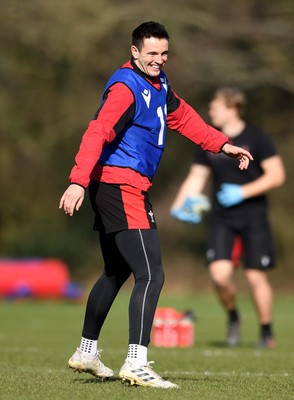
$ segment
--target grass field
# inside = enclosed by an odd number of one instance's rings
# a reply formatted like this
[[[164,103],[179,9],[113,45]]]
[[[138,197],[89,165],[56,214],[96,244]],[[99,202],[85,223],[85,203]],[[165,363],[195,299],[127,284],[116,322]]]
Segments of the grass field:
[[[82,374],[75,374],[67,368],[67,361],[79,343],[85,305],[62,302],[35,302],[31,301],[15,302],[1,301],[0,306],[0,400],[64,400],[68,399],[103,400],[159,399],[238,400],[273,400],[294,399],[294,334],[293,311],[294,296],[276,296],[275,311],[275,329],[279,347],[272,350],[255,348],[258,331],[255,314],[249,298],[244,294],[239,303],[243,321],[242,344],[239,348],[228,348],[224,347],[225,323],[224,316],[213,295],[209,293],[183,296],[162,294],[160,306],[171,306],[181,310],[192,308],[197,316],[196,327],[196,339],[194,347],[185,349],[167,349],[150,347],[148,359],[156,361],[154,369],[164,377],[180,385],[180,389],[167,390],[125,386],[116,378],[106,382],[101,382],[90,375]],[[127,346],[127,314],[128,292],[122,292],[113,306],[99,343],[104,350],[102,355],[104,363],[115,370],[116,376],[126,356]]]

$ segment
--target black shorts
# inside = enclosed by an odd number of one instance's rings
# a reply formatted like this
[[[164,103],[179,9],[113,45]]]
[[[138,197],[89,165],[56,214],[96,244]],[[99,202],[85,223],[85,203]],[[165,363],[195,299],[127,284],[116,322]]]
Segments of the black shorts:
[[[274,266],[275,262],[275,253],[272,235],[266,209],[264,208],[254,209],[246,217],[230,219],[216,213],[211,213],[209,217],[208,236],[207,259],[208,263],[223,259],[232,260],[234,246],[236,238],[240,237],[242,245],[242,255],[244,267],[248,269],[260,269],[265,270]]]
[[[94,229],[102,232],[106,234],[123,230],[134,229],[157,229],[155,218],[149,198],[148,193],[128,185],[112,184],[105,183],[91,180],[89,187],[89,193],[92,207],[94,211],[95,215]]]

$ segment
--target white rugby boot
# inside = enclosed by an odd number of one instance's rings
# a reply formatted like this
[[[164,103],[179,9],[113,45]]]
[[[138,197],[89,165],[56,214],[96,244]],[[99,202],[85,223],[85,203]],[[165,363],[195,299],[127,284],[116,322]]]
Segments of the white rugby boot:
[[[84,372],[89,373],[93,375],[102,379],[106,379],[111,377],[115,374],[111,369],[105,366],[100,359],[100,354],[101,350],[97,352],[97,354],[93,359],[85,355],[78,347],[76,351],[73,355],[68,362],[68,366],[74,370],[74,372]]]
[[[150,364],[153,362],[149,362],[145,365],[140,366],[136,366],[132,364],[126,360],[120,370],[119,375],[123,383],[127,382],[131,385],[168,389],[173,388],[179,388],[179,386],[164,379],[152,369]]]

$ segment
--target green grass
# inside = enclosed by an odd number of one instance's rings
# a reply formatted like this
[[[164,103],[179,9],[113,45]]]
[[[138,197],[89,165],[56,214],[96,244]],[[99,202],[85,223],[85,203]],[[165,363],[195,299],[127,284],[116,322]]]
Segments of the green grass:
[[[255,348],[258,332],[255,314],[249,298],[244,294],[239,303],[242,314],[243,328],[242,333],[243,339],[241,347],[232,349],[224,347],[225,325],[224,315],[213,294],[201,294],[184,296],[163,294],[160,301],[160,306],[172,306],[180,310],[191,308],[197,314],[196,329],[196,339],[194,347],[186,349],[167,349],[150,347],[149,360],[156,360],[154,369],[163,376],[180,385],[180,390],[165,390],[135,387],[122,385],[118,379],[102,383],[90,375],[82,374],[75,374],[67,368],[67,361],[79,343],[85,304],[74,304],[63,302],[0,302],[0,400],[63,400],[68,399],[99,400],[164,399],[233,400],[253,400],[257,399],[272,400],[294,399],[294,335],[293,312],[294,296],[277,296],[275,304],[275,330],[278,341],[278,347],[272,350]],[[115,302],[104,328],[99,345],[104,348],[103,361],[117,373],[126,356],[128,331],[127,316],[128,292],[122,292]]]

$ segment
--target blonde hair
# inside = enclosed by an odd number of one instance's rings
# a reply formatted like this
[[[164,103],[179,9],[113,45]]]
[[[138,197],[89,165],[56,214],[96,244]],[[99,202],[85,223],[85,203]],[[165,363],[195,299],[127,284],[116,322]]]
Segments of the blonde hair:
[[[243,91],[237,88],[233,87],[224,87],[216,90],[214,94],[213,99],[220,98],[224,101],[227,107],[237,109],[239,116],[243,116],[246,104],[246,100],[245,95]]]

